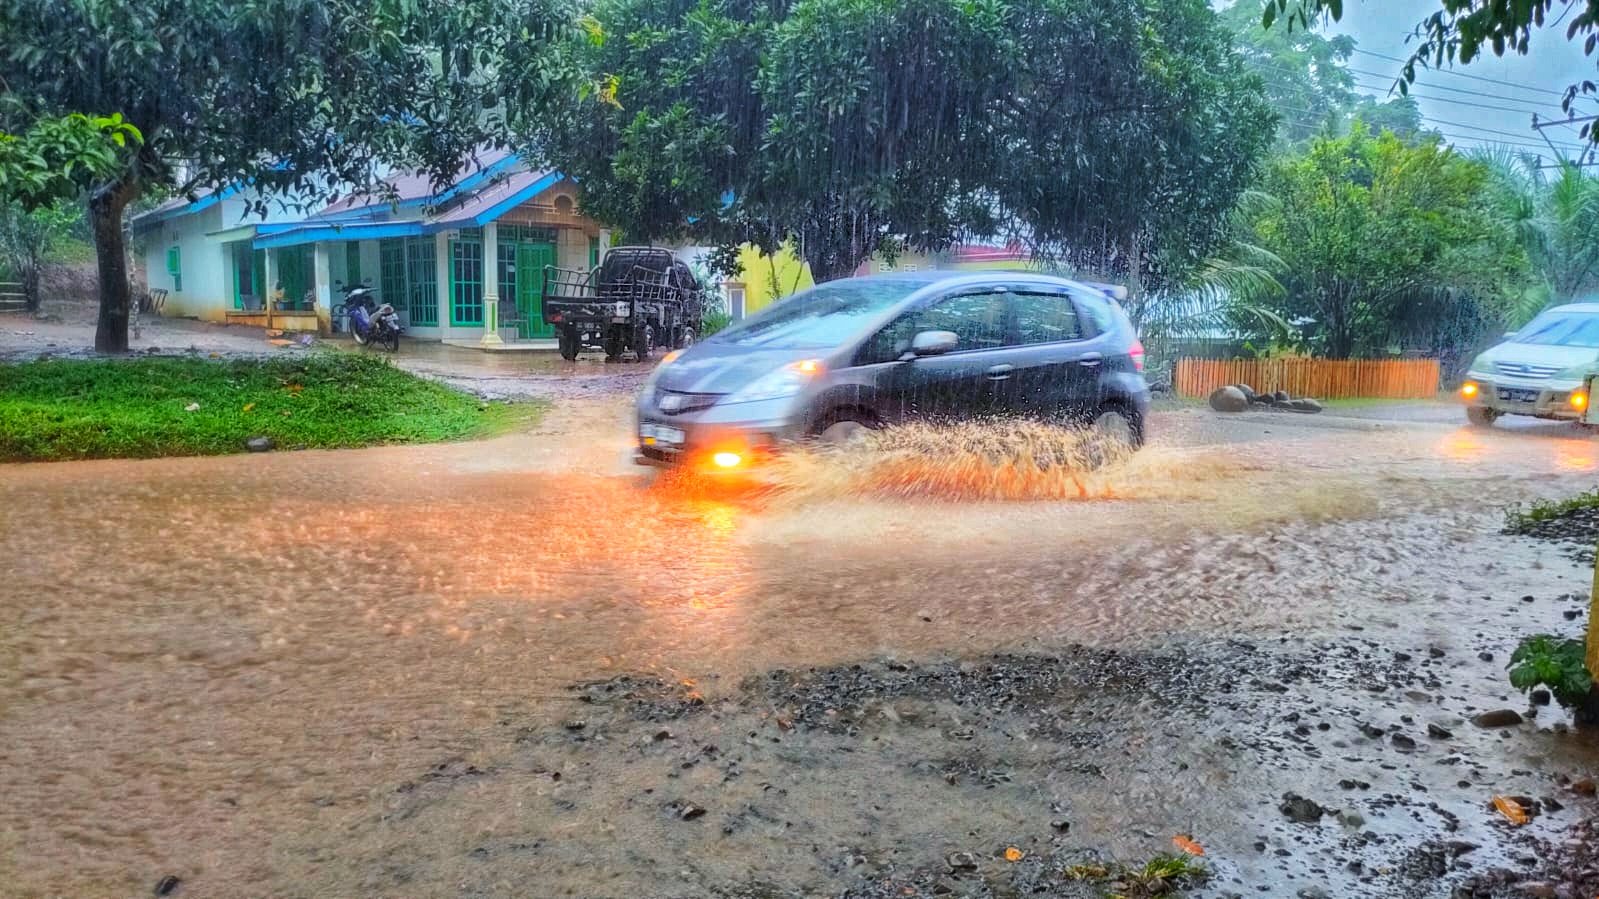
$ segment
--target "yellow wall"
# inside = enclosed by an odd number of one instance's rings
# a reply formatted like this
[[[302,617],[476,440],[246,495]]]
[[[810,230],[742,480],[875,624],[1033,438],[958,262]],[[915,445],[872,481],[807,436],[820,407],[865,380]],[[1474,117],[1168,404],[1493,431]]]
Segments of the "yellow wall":
[[[742,269],[739,280],[745,287],[745,314],[750,314],[764,308],[775,300],[813,286],[814,282],[807,264],[794,253],[792,245],[786,244],[773,256],[764,255],[755,247],[746,244],[740,248],[739,259]]]

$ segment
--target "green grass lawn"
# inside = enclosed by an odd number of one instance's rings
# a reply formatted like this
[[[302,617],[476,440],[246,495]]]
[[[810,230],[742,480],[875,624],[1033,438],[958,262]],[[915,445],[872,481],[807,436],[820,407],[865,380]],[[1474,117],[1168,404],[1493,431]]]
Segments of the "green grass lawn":
[[[266,435],[280,448],[341,448],[397,443],[425,443],[491,436],[537,420],[547,403],[491,403],[407,373],[379,357],[315,351],[289,358],[262,360],[216,360],[196,358],[149,358],[114,360],[50,360],[0,365],[0,460],[23,461],[223,454],[244,451],[247,439]]]

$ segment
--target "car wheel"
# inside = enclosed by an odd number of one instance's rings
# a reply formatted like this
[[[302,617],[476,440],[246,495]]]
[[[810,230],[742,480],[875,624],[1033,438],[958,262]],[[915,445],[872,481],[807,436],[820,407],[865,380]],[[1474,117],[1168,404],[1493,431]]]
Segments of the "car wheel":
[[[868,425],[854,419],[842,419],[834,422],[822,430],[818,436],[821,442],[828,444],[840,445],[855,442],[863,439],[871,429]]]
[[[1499,411],[1487,407],[1475,406],[1467,406],[1466,411],[1467,419],[1471,425],[1478,427],[1491,427],[1499,416]]]
[[[1108,407],[1103,409],[1093,422],[1093,429],[1113,441],[1133,449],[1141,447],[1144,438],[1142,423],[1136,415],[1120,407]]]

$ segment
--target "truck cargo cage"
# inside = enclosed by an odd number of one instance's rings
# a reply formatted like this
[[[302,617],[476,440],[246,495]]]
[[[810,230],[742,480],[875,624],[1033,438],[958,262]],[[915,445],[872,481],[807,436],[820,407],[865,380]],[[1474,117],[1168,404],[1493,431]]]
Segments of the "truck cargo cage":
[[[703,289],[687,266],[662,247],[621,247],[611,250],[600,265],[588,271],[545,266],[543,281],[543,320],[555,328],[562,356],[571,361],[585,348],[602,347],[609,362],[619,358],[624,349],[632,350],[639,362],[647,360],[654,348],[665,345],[675,348],[689,345],[698,335],[703,304]]]

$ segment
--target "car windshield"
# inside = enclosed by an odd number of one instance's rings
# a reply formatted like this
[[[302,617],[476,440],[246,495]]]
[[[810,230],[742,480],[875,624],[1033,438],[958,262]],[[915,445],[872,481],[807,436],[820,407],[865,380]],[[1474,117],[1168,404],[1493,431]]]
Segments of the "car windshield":
[[[1538,317],[1515,335],[1514,342],[1526,344],[1599,348],[1599,314],[1588,313],[1550,312]]]
[[[860,331],[869,320],[904,299],[925,285],[920,281],[872,279],[843,281],[825,284],[775,303],[766,309],[710,338],[713,342],[781,349],[834,346]]]

